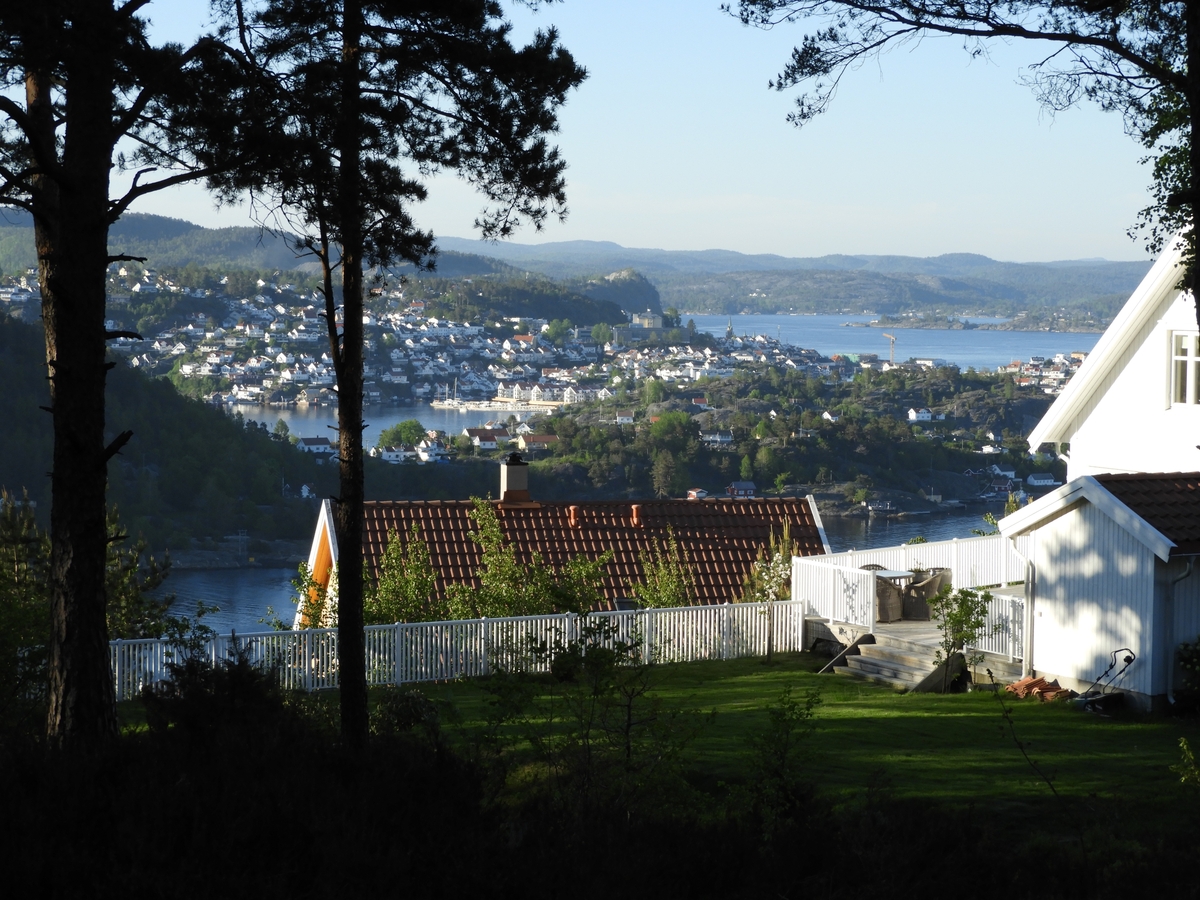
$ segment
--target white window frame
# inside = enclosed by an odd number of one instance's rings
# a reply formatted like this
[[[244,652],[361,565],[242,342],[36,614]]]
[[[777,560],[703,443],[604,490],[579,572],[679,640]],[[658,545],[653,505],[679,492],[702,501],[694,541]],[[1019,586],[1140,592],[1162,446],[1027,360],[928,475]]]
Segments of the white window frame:
[[[1168,378],[1169,392],[1168,397],[1170,407],[1194,406],[1200,403],[1200,331],[1171,331],[1170,336],[1169,353],[1170,357]]]

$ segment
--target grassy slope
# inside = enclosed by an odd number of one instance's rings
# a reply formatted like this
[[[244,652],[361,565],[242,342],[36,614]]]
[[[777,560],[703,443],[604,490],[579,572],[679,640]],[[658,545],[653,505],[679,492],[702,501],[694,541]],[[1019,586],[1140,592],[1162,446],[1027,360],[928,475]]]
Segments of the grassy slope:
[[[1004,723],[996,697],[986,692],[949,696],[899,694],[887,688],[834,675],[815,675],[826,660],[807,654],[787,654],[770,667],[757,659],[663,666],[660,690],[669,703],[718,713],[686,752],[695,783],[715,787],[719,782],[738,783],[744,780],[751,736],[767,723],[765,708],[790,684],[795,696],[814,688],[822,697],[811,742],[813,778],[823,792],[846,801],[859,796],[869,783],[886,783],[892,796],[981,807],[994,814],[1022,816],[1053,802],[1049,789],[1024,761]],[[1076,711],[1067,705],[1012,701],[1019,738],[1066,798],[1139,812],[1149,817],[1182,814],[1183,793],[1170,767],[1178,761],[1178,737],[1187,735],[1195,746],[1198,729],[1194,721],[1130,715],[1108,719]],[[487,697],[471,681],[424,688],[429,695],[454,703],[468,731],[480,722]]]

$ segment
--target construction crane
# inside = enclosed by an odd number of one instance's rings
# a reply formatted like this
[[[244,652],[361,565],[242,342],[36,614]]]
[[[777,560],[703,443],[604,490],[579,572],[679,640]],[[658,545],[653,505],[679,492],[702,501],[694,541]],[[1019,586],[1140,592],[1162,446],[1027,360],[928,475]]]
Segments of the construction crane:
[[[894,350],[896,339],[894,335],[885,333],[882,335],[890,340],[889,364],[894,366]]]

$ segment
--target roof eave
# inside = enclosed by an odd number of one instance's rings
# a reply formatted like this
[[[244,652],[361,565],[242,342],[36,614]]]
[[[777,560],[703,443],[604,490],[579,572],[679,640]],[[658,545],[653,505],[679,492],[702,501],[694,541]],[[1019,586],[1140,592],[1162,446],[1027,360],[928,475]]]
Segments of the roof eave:
[[[1105,376],[1120,358],[1147,319],[1154,315],[1166,301],[1172,300],[1177,293],[1178,275],[1177,270],[1182,258],[1182,243],[1173,238],[1167,250],[1163,252],[1099,340],[1080,368],[1030,434],[1028,440],[1030,447],[1035,450],[1040,444],[1069,442],[1073,433],[1067,429],[1086,409],[1105,381]]]
[[[998,524],[1001,534],[1011,539],[1030,532],[1082,502],[1087,502],[1093,505],[1165,563],[1177,545],[1106,489],[1099,481],[1091,476],[1082,476],[1053,491],[1031,504],[1001,519]]]

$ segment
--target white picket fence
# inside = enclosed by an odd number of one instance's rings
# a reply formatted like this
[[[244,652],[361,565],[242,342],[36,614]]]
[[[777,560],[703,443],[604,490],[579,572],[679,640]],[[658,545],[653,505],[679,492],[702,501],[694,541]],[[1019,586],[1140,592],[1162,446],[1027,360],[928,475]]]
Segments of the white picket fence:
[[[585,618],[571,614],[374,626],[364,628],[367,683],[381,685],[445,680],[486,675],[495,669],[547,671],[554,647],[579,639],[587,625],[603,623],[603,643],[619,641],[639,647],[641,658],[653,663],[698,661],[766,655],[770,635],[776,652],[802,650],[804,603],[783,600],[774,604],[752,603],[589,613]],[[310,690],[338,687],[337,629],[318,629],[218,636],[204,644],[203,656],[215,663],[228,659],[239,649],[255,664],[275,669],[284,688]],[[164,640],[118,640],[110,643],[110,658],[118,700],[135,698],[144,686],[166,679],[173,648]]]
[[[857,551],[793,559],[792,600],[803,604],[805,614],[848,625],[861,632],[876,631],[876,574],[860,567],[876,563],[889,570],[908,571],[944,568],[950,569],[953,587],[973,589],[1024,581],[1026,557],[1032,553],[1032,537],[1018,538],[1016,553],[1009,539],[995,535]],[[978,649],[1019,659],[1023,651],[1024,598],[1001,596],[989,603],[987,635]]]
[[[1014,660],[1024,658],[1024,618],[1025,602],[1023,597],[1006,596],[1002,595],[993,597],[988,606],[985,623],[980,639],[972,649],[1008,657]]]

